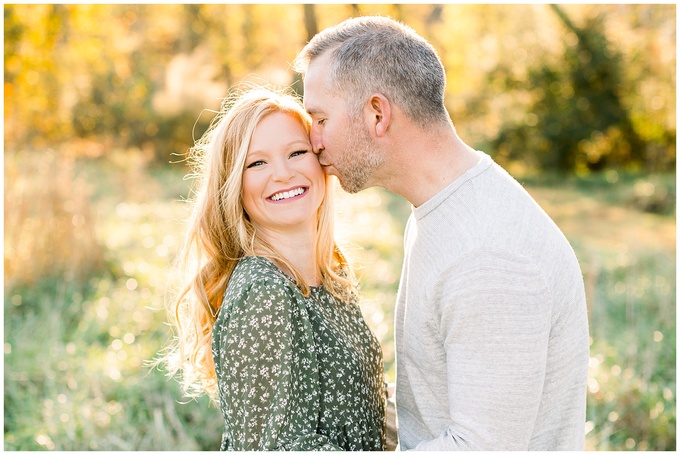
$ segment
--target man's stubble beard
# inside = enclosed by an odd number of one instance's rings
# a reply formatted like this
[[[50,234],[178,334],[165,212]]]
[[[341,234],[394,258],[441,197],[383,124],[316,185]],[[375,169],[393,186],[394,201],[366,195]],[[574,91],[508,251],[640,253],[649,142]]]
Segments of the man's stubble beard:
[[[358,121],[350,126],[349,131],[349,136],[346,143],[346,152],[342,161],[334,164],[338,174],[338,178],[341,186],[346,192],[353,194],[365,189],[370,186],[375,186],[374,182],[369,185],[369,181],[374,174],[376,170],[382,166],[385,160],[378,150],[374,147],[372,141],[363,124]]]

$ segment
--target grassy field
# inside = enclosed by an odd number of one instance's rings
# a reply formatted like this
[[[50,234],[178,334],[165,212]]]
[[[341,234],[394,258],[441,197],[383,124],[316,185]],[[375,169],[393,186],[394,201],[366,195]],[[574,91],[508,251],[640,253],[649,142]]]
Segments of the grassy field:
[[[180,164],[175,170],[151,168],[140,153],[119,151],[102,158],[77,161],[42,152],[5,155],[4,450],[216,450],[222,426],[220,411],[205,398],[191,401],[181,398],[176,382],[145,366],[172,333],[165,321],[164,300],[168,283],[169,264],[178,244],[186,211],[181,199],[188,192]],[[610,173],[588,178],[527,177],[520,179],[571,240],[582,265],[587,289],[592,337],[587,422],[587,448],[591,450],[674,450],[676,446],[676,316],[675,175],[651,176]],[[394,380],[392,333],[393,306],[402,258],[402,230],[410,209],[404,201],[381,190],[371,189],[354,196],[340,194],[341,237],[361,270],[364,315],[383,343],[388,380]]]

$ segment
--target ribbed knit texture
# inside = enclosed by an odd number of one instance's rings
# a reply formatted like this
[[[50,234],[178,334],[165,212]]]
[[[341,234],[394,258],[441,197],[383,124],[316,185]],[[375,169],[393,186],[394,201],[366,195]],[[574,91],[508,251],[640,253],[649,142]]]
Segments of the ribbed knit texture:
[[[573,250],[560,230],[522,187],[487,155],[480,152],[480,163],[411,213],[405,234],[405,256],[396,309],[395,332],[397,355],[397,407],[401,450],[584,450],[586,391],[589,350],[588,324],[583,278]]]

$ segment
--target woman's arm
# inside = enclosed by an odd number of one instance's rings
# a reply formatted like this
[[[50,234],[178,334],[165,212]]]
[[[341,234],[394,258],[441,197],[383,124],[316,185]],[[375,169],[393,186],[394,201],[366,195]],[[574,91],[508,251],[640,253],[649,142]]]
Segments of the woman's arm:
[[[327,438],[316,433],[319,410],[319,398],[318,367],[311,328],[305,308],[301,305],[292,286],[277,280],[257,280],[240,294],[240,301],[230,302],[230,313],[215,326],[218,348],[215,353],[215,362],[222,373],[218,380],[221,406],[225,415],[227,435],[233,448],[243,450],[342,450],[331,444]]]

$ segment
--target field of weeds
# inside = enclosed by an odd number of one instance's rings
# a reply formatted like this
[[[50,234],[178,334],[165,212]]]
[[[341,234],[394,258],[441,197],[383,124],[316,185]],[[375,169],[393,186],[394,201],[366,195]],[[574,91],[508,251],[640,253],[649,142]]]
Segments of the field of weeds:
[[[171,261],[181,236],[188,187],[181,164],[174,169],[152,167],[138,153],[119,151],[102,158],[74,160],[47,151],[5,155],[4,449],[11,450],[217,450],[222,424],[220,411],[206,399],[183,400],[176,382],[145,366],[171,335],[164,308]],[[675,450],[676,407],[676,316],[675,175],[636,175],[612,172],[587,178],[529,177],[520,179],[566,234],[579,256],[587,288],[591,334],[591,353],[586,433],[588,450]],[[402,230],[411,208],[401,199],[376,188],[354,195],[339,195],[339,235],[360,268],[364,313],[383,345],[388,380],[394,380],[393,308],[402,257]]]

